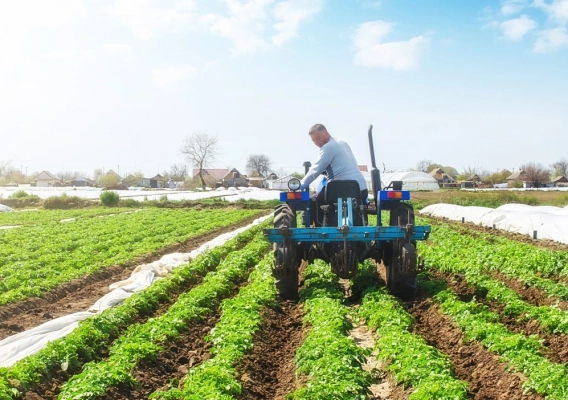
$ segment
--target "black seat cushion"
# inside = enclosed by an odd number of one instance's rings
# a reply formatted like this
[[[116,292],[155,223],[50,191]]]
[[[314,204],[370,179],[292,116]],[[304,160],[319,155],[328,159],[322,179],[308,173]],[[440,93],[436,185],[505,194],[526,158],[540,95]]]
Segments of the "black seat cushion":
[[[334,180],[329,182],[328,182],[325,188],[325,192],[324,199],[326,204],[330,204],[337,203],[337,199],[341,198],[345,200],[348,198],[352,198],[356,199],[357,205],[361,205],[361,192],[357,181],[353,180]]]

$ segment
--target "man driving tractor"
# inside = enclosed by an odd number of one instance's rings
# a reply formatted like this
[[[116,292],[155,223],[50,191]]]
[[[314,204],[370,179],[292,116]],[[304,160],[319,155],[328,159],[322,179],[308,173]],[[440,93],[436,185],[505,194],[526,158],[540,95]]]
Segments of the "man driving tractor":
[[[315,124],[310,128],[309,133],[311,139],[316,146],[320,149],[317,160],[315,162],[301,181],[301,186],[300,191],[306,189],[320,174],[325,173],[326,175],[324,182],[335,180],[355,180],[359,185],[361,193],[361,199],[365,205],[367,202],[368,192],[367,185],[349,145],[345,142],[330,135],[324,125],[320,124]],[[323,218],[323,213],[318,204],[323,204],[324,196],[324,190],[319,190],[318,193],[311,196],[310,207],[310,213],[314,218],[316,226],[321,226]]]

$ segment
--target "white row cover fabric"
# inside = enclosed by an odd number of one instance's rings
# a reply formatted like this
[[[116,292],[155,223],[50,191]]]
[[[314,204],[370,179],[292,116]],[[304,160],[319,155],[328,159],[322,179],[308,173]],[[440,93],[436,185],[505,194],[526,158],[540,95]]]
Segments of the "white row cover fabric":
[[[8,206],[0,204],[0,212],[10,212],[14,210]]]
[[[422,214],[437,217],[443,217],[451,220],[469,222],[480,225],[526,235],[532,237],[536,234],[537,239],[545,239],[568,244],[568,206],[563,208],[551,206],[532,206],[521,204],[506,204],[495,209],[486,207],[466,206],[440,203],[428,206],[419,211]]]
[[[173,253],[165,255],[158,260],[150,263],[137,266],[128,279],[110,285],[111,292],[99,299],[88,311],[78,312],[60,317],[33,328],[6,338],[0,341],[0,367],[10,367],[18,361],[37,352],[47,346],[49,342],[65,336],[78,326],[79,321],[121,303],[136,292],[143,290],[157,280],[168,275],[175,268],[188,262],[207,250],[220,245],[233,238],[242,232],[272,216],[270,214],[256,220],[249,225],[221,235],[204,244],[197,249],[187,253]]]

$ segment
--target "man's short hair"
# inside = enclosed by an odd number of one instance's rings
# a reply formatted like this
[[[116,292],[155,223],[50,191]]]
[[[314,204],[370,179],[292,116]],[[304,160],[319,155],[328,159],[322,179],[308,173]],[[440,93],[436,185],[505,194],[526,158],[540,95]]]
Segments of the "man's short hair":
[[[327,133],[327,130],[323,124],[316,124],[312,126],[309,131],[309,135],[310,135],[316,132],[321,131],[326,131]]]

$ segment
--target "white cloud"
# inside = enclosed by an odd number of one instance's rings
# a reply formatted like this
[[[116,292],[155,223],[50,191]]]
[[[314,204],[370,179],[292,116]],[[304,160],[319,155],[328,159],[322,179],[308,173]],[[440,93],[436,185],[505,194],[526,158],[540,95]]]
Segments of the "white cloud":
[[[288,0],[275,2],[274,0],[250,0],[246,1],[230,0],[224,0],[228,10],[228,14],[210,13],[201,17],[200,22],[211,32],[232,42],[232,50],[233,54],[251,53],[268,48],[272,45],[279,46],[297,37],[300,25],[322,9],[325,0]]]
[[[96,59],[94,52],[89,50],[75,50],[67,49],[65,50],[61,50],[50,52],[42,56],[43,59],[50,61],[59,61],[82,60],[91,61]]]
[[[152,81],[153,85],[163,89],[173,87],[177,85],[181,84],[191,78],[196,74],[196,69],[188,65],[178,65],[176,66],[171,66],[155,69],[152,72]]]
[[[503,2],[501,9],[501,13],[506,16],[507,16],[518,13],[524,9],[529,5],[527,0],[507,0]]]
[[[52,0],[48,2],[43,0],[21,1],[0,1],[0,30],[6,29],[23,32],[33,28],[56,28],[66,24],[72,21],[78,16],[84,14],[83,2],[79,0]]]
[[[24,67],[37,68],[37,64],[31,59],[33,54],[30,50],[34,44],[33,39],[41,32],[51,30],[61,30],[71,27],[81,17],[85,15],[82,0],[55,0],[48,2],[43,0],[13,1],[1,0],[0,5],[0,82],[6,78],[8,72],[17,72]],[[58,49],[60,43],[54,43],[50,48],[60,52],[67,50]]]
[[[399,41],[383,43],[383,38],[391,32],[394,24],[379,20],[361,24],[356,31],[352,38],[356,53],[354,61],[356,65],[361,65],[367,67],[376,67],[391,68],[395,70],[409,70],[417,67],[421,54],[429,47],[430,39],[424,36],[418,36],[406,41]]]
[[[563,24],[568,22],[568,0],[553,0],[550,4],[544,0],[534,0],[534,6],[544,9],[547,13],[550,19],[556,22]]]
[[[534,52],[541,53],[546,53],[553,52],[562,48],[568,47],[568,32],[566,27],[555,27],[557,28],[548,29],[541,31],[533,49]]]
[[[268,7],[273,0],[253,0],[243,3],[236,0],[225,0],[229,12],[229,16],[225,16],[220,14],[209,14],[204,16],[201,20],[208,28],[211,32],[221,37],[229,39],[233,44],[233,50],[234,54],[251,53],[268,46],[263,37],[263,33],[267,30],[268,24]]]
[[[530,31],[536,28],[537,24],[534,20],[523,14],[519,18],[507,20],[500,24],[500,28],[507,39],[512,40],[519,40],[526,34]]]
[[[281,45],[298,36],[297,32],[301,23],[320,11],[323,6],[323,0],[291,0],[287,1],[283,1],[277,4],[274,9],[274,16],[276,20],[274,27],[277,33],[272,38],[272,43],[276,45]]]
[[[105,54],[110,55],[128,55],[132,50],[132,46],[128,45],[129,44],[115,43],[109,43],[103,45],[103,50]]]
[[[116,0],[113,5],[107,8],[107,13],[112,17],[124,24],[138,37],[144,39],[149,39],[164,34],[188,28],[195,19],[195,0]]]

